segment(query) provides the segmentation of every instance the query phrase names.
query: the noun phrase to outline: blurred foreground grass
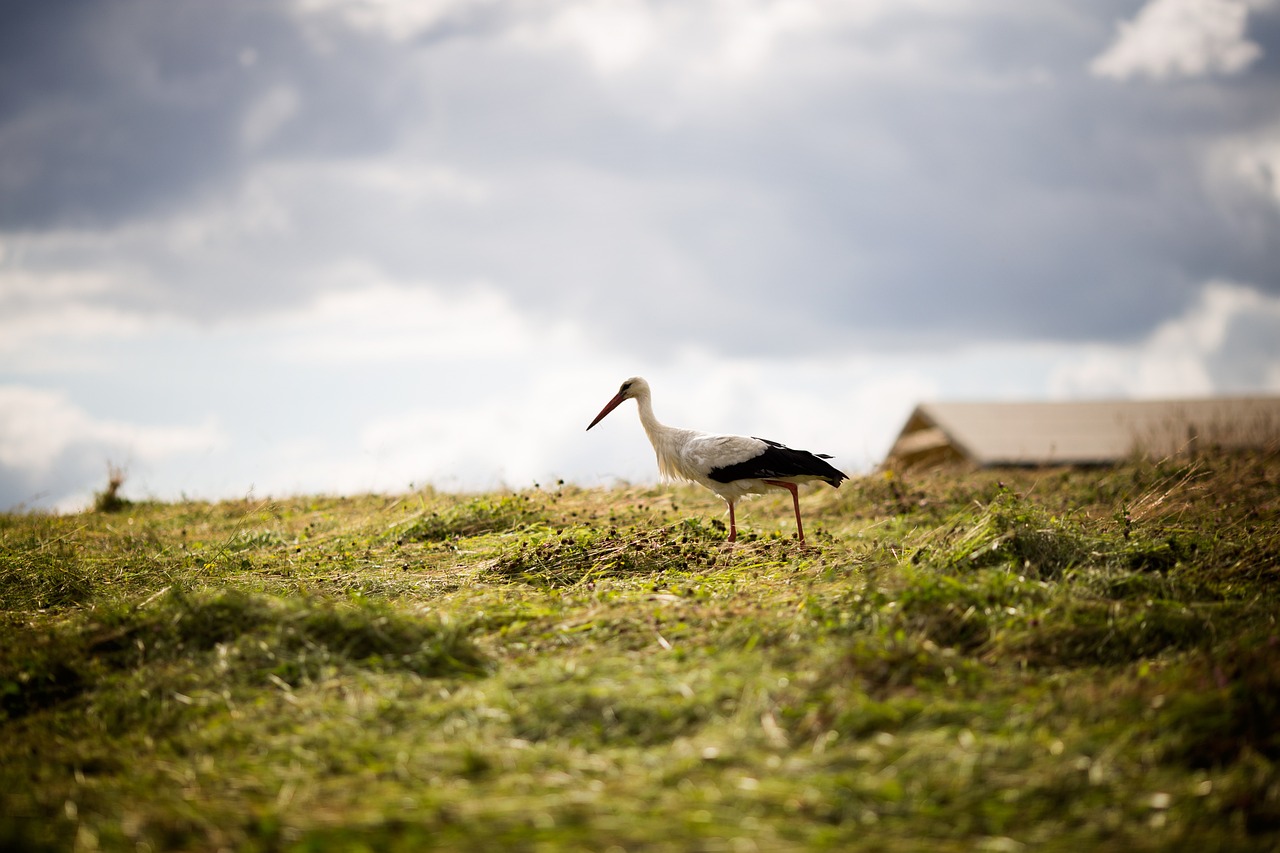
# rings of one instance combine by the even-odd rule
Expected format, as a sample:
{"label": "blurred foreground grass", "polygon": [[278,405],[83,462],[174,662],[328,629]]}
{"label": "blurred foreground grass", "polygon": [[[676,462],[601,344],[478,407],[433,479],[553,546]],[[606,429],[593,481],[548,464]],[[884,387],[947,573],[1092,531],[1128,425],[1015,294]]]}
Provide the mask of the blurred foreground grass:
{"label": "blurred foreground grass", "polygon": [[323,497],[219,503],[125,504],[113,513],[0,515],[0,847],[21,849],[198,850],[644,849],[649,850],[1261,850],[1280,845],[1280,456],[1268,454],[1103,469],[873,475],[803,496],[814,548],[801,552],[789,538],[789,497],[744,504],[742,541],[729,548],[715,497],[686,488],[534,489],[514,494]]}

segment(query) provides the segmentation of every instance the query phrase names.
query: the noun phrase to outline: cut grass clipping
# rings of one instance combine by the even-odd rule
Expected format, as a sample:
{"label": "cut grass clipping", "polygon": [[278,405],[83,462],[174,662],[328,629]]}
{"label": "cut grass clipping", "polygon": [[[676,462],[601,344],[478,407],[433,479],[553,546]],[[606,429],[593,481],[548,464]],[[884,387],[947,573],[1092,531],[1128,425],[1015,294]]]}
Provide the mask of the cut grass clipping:
{"label": "cut grass clipping", "polygon": [[515,550],[500,557],[492,567],[495,575],[543,587],[574,587],[602,580],[645,577],[659,581],[739,563],[749,556],[756,559],[782,558],[785,545],[777,540],[745,543],[731,552],[726,550],[723,524],[707,525],[695,518],[647,530],[621,530],[614,525],[603,531],[587,528],[579,528],[523,539]]}

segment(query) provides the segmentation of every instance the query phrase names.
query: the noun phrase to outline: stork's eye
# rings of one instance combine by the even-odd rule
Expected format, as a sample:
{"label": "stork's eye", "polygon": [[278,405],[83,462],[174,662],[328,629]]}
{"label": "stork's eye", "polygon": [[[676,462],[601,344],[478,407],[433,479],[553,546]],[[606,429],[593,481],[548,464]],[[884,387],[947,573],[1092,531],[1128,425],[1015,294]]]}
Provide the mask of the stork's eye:
{"label": "stork's eye", "polygon": [[622,384],[620,389],[620,393],[624,393],[628,391],[633,383],[627,382]]}

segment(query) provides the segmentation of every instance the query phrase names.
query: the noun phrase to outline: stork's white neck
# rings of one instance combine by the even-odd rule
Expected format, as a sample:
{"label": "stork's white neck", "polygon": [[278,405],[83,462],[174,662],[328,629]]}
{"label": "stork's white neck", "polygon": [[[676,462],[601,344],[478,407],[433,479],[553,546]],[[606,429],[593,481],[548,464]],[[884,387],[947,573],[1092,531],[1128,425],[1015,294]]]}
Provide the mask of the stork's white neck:
{"label": "stork's white neck", "polygon": [[680,449],[695,433],[687,430],[667,426],[658,421],[653,409],[650,395],[646,389],[635,397],[641,422],[655,452],[660,473],[663,477],[698,480],[697,473],[681,462]]}
{"label": "stork's white neck", "polygon": [[654,412],[650,395],[647,391],[635,397],[641,422],[651,442],[657,445],[658,441],[657,436],[661,435],[669,428],[658,421]]}

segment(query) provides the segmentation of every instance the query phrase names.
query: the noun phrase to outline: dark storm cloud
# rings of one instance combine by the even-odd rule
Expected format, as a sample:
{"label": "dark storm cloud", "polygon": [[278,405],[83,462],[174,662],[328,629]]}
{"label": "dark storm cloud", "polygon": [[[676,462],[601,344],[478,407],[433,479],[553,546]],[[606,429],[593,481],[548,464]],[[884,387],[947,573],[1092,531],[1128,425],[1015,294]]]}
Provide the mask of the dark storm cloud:
{"label": "dark storm cloud", "polygon": [[[530,313],[610,327],[622,315],[643,344],[695,342],[732,352],[945,342],[976,338],[1134,339],[1189,305],[1206,279],[1227,277],[1280,293],[1280,208],[1273,197],[1214,184],[1204,166],[1216,144],[1275,126],[1280,29],[1275,8],[1252,13],[1249,34],[1264,56],[1240,74],[1163,82],[1098,78],[1088,68],[1141,3],[996,4],[966,19],[910,4],[865,23],[819,28],[795,42],[779,41],[765,67],[738,80],[699,81],[685,58],[656,48],[619,72],[596,72],[580,50],[529,46],[511,35],[555,11],[516,4],[462,4],[406,40],[345,24],[339,11],[300,17],[288,4],[107,2],[34,4],[4,32],[0,101],[0,229],[26,233],[147,221],[260,190],[288,205],[287,226],[265,235],[229,233],[196,246],[133,237],[128,260],[176,310],[209,317],[289,303],[333,282],[330,270],[355,260],[396,279],[445,286],[491,280]],[[439,167],[478,181],[481,201],[431,195],[400,202],[376,187],[346,183],[333,166],[385,156],[398,167]],[[27,264],[95,263],[94,251],[55,243],[28,250]],[[245,139],[257,113],[270,131]]]}
{"label": "dark storm cloud", "polygon": [[[24,3],[10,10],[0,34],[0,228],[15,230],[111,226],[127,219],[176,212],[199,194],[215,192],[240,178],[245,169],[264,158],[348,155],[381,148],[395,133],[396,89],[347,72],[353,67],[376,70],[369,54],[382,46],[352,37],[341,44],[341,63],[308,38],[283,3],[232,2],[202,3],[143,0],[53,0],[47,3]],[[245,114],[263,93],[278,85],[291,85],[305,94],[306,107],[278,144],[248,151],[238,133]]]}
{"label": "dark storm cloud", "polygon": [[191,191],[224,176],[233,164],[228,122],[252,86],[236,58],[246,27],[234,16],[218,10],[216,22],[191,20],[202,12],[191,4],[96,3],[59,0],[47,3],[21,4],[8,15],[0,46],[0,110],[4,157],[0,180],[0,226],[16,230],[49,228],[68,223],[92,226],[182,203]]}

